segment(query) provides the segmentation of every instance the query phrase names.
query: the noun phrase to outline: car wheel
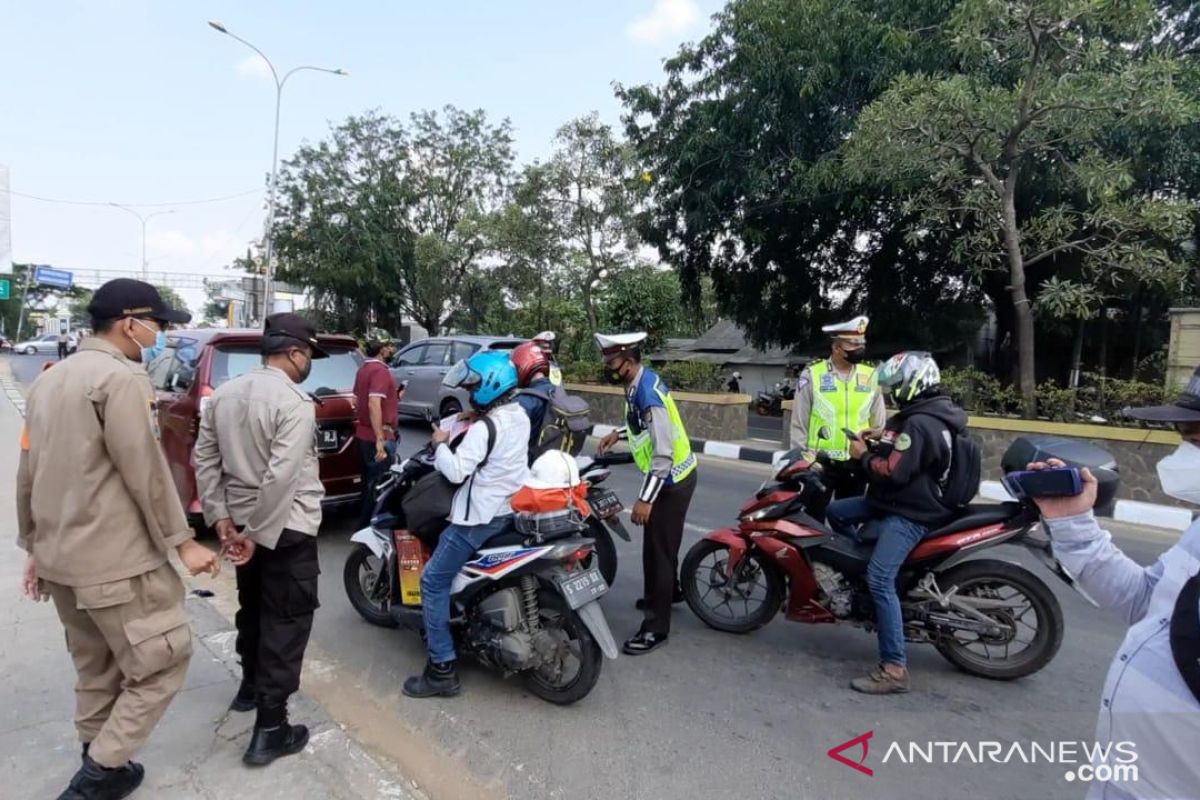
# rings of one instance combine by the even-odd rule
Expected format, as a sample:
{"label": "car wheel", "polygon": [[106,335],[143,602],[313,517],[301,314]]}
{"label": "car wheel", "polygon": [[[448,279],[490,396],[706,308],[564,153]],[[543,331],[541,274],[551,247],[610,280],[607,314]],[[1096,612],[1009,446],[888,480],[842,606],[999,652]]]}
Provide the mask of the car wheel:
{"label": "car wheel", "polygon": [[38,352],[34,346],[28,346],[23,351],[25,355],[34,355]]}

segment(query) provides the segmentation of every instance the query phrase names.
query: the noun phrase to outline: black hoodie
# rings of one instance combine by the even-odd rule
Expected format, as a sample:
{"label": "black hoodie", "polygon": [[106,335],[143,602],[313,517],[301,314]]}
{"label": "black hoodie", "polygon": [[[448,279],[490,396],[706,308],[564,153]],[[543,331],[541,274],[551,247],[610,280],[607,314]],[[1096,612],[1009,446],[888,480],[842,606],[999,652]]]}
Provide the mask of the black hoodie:
{"label": "black hoodie", "polygon": [[932,528],[946,524],[956,516],[956,511],[948,508],[941,500],[940,484],[944,481],[951,459],[951,435],[964,435],[968,415],[946,396],[938,395],[919,400],[903,409],[888,421],[882,441],[876,450],[863,456],[862,464],[870,480],[866,498],[874,510],[901,516]]}

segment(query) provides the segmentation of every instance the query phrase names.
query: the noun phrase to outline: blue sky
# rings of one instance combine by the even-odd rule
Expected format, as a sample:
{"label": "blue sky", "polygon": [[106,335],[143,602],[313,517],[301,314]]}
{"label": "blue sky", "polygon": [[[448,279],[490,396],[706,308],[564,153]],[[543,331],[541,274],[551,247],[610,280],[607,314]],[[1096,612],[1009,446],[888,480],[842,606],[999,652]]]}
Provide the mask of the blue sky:
{"label": "blue sky", "polygon": [[[684,42],[702,37],[721,0],[517,0],[285,2],[199,2],[188,0],[0,0],[0,163],[9,167],[13,192],[72,200],[149,204],[225,196],[261,187],[270,162],[274,88],[253,51],[206,26],[214,18],[264,51],[281,71],[304,64],[349,70],[349,78],[302,71],[289,80],[284,94],[280,146],[281,159],[304,140],[321,139],[331,123],[372,108],[403,118],[415,110],[452,104],[512,119],[520,161],[546,156],[555,129],[569,118],[595,110],[614,124],[620,112],[610,85],[659,80],[662,60]],[[13,195],[11,208],[13,259],[73,269],[134,269],[140,264],[141,226],[133,216],[112,207],[48,203]],[[253,194],[219,203],[182,206],[149,222],[148,255],[152,271],[216,273],[261,232],[263,194]],[[186,293],[194,306],[199,293]]]}

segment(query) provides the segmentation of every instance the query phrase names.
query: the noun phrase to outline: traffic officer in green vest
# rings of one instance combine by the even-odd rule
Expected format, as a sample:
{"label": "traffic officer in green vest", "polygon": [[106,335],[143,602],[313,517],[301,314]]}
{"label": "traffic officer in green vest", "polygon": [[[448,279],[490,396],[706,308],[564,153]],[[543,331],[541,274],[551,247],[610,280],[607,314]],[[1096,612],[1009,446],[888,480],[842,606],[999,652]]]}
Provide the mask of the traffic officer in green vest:
{"label": "traffic officer in green vest", "polygon": [[686,516],[696,484],[696,458],[680,416],[666,384],[653,371],[641,365],[641,343],[647,338],[645,333],[596,335],[610,383],[626,387],[626,424],[623,430],[613,431],[600,442],[599,453],[607,452],[620,440],[627,440],[635,461],[645,477],[632,513],[632,522],[644,527],[643,552],[644,594],[638,605],[644,613],[644,620],[639,632],[623,644],[625,654],[638,655],[648,653],[666,642],[670,629],[671,605],[684,599],[678,583],[678,557]]}
{"label": "traffic officer in green vest", "polygon": [[851,463],[847,428],[857,434],[872,430],[882,430],[886,421],[885,404],[876,382],[874,368],[862,364],[866,350],[866,333],[869,321],[865,315],[845,322],[825,326],[821,329],[832,338],[830,358],[809,365],[797,379],[790,436],[791,448],[806,447],[816,451],[834,464],[826,469],[828,482],[835,498],[858,497],[865,492],[865,479]]}

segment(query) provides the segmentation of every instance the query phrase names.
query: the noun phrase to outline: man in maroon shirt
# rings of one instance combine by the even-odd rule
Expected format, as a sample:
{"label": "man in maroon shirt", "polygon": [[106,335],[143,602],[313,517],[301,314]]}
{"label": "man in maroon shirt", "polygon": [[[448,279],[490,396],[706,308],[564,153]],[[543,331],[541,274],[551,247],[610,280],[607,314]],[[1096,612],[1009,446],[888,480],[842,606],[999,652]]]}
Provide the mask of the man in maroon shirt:
{"label": "man in maroon shirt", "polygon": [[354,389],[357,416],[355,434],[362,462],[362,485],[363,497],[359,524],[362,528],[369,524],[374,505],[374,488],[377,482],[386,472],[395,452],[399,392],[387,364],[395,353],[395,343],[386,336],[373,335],[366,345],[367,359],[357,372]]}

